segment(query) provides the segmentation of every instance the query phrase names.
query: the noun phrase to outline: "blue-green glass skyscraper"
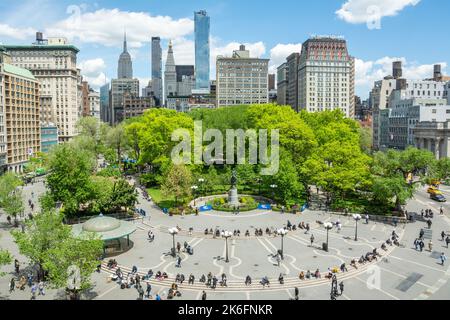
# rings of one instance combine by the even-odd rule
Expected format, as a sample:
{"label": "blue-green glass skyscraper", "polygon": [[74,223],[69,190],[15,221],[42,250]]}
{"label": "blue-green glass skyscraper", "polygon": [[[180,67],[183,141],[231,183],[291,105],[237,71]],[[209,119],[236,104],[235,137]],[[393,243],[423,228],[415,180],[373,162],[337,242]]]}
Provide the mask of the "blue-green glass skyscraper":
{"label": "blue-green glass skyscraper", "polygon": [[210,87],[209,81],[210,77],[210,17],[208,16],[206,11],[203,10],[195,13],[195,63],[196,85],[196,89],[209,89]]}

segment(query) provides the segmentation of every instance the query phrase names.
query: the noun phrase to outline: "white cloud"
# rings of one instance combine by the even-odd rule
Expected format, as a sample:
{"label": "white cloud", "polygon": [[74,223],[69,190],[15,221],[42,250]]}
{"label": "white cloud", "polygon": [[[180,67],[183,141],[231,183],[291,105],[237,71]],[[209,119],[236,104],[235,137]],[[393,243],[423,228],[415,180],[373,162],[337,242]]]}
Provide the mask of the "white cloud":
{"label": "white cloud", "polygon": [[101,58],[97,58],[95,59],[88,60],[84,61],[81,61],[78,65],[84,75],[91,75],[99,73],[99,72],[104,70],[106,67],[105,61]]}
{"label": "white cloud", "polygon": [[300,53],[301,51],[302,45],[303,44],[300,43],[296,44],[278,44],[273,48],[270,51],[270,60],[269,73],[277,74],[277,68],[286,61],[286,58],[293,53]]}
{"label": "white cloud", "polygon": [[159,36],[164,39],[173,39],[182,37],[191,34],[194,29],[194,24],[192,20],[187,18],[178,19],[174,19],[168,16],[153,16],[144,12],[136,12],[122,11],[118,9],[101,9],[91,12],[83,12],[80,7],[80,10],[70,10],[71,16],[63,20],[56,22],[45,30],[46,34],[66,37],[71,41],[78,41],[82,43],[100,44],[106,46],[119,46],[122,44],[124,31],[126,30],[129,42],[129,46],[136,48],[142,47],[144,42],[150,42],[152,36]]}
{"label": "white cloud", "polygon": [[349,23],[356,24],[361,23],[365,23],[372,20],[376,16],[380,19],[384,17],[395,16],[407,6],[416,6],[421,0],[347,0],[336,13],[339,18]]}
{"label": "white cloud", "polygon": [[77,65],[81,70],[81,74],[83,75],[83,79],[89,83],[89,85],[95,89],[97,89],[103,85],[108,81],[105,72],[106,66],[105,61],[101,58],[93,59],[82,61]]}
{"label": "white cloud", "polygon": [[428,64],[420,64],[408,61],[405,57],[384,57],[374,61],[366,61],[359,59],[355,59],[355,83],[357,90],[357,94],[366,97],[373,86],[374,82],[382,79],[387,76],[392,75],[392,62],[397,61],[402,61],[403,73],[403,77],[407,79],[418,80],[433,77],[433,69],[435,64],[441,64],[443,73],[444,73],[448,65],[446,62],[439,62]]}
{"label": "white cloud", "polygon": [[0,24],[0,36],[2,37],[6,37],[19,40],[23,40],[27,39],[27,38],[35,35],[35,30],[31,28],[18,28],[12,27],[6,24]]}

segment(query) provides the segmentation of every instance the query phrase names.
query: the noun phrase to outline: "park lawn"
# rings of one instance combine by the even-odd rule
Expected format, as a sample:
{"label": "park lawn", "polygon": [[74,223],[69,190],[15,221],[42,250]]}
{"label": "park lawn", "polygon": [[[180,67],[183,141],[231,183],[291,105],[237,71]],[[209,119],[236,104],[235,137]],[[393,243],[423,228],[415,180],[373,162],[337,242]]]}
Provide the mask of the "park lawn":
{"label": "park lawn", "polygon": [[161,190],[158,188],[148,188],[147,191],[150,196],[155,204],[161,208],[167,208],[167,209],[175,207],[175,199],[176,198],[172,197],[167,198],[163,196]]}

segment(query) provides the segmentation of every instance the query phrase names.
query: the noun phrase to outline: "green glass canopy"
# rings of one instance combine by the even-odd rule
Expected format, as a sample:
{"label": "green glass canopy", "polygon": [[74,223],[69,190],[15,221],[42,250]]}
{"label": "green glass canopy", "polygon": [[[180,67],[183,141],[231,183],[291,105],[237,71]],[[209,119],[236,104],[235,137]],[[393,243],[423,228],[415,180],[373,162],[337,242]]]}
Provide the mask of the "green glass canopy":
{"label": "green glass canopy", "polygon": [[80,237],[85,236],[90,233],[94,233],[100,236],[103,241],[107,241],[119,239],[126,237],[134,233],[137,229],[133,223],[121,220],[111,217],[101,215],[91,219],[83,223],[72,226],[72,230],[74,235]]}

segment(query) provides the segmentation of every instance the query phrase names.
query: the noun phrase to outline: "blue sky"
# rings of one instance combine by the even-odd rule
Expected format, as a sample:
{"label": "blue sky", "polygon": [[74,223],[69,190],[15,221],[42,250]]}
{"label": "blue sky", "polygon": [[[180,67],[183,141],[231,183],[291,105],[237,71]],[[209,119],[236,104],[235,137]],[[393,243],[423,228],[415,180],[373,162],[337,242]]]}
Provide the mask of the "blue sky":
{"label": "blue sky", "polygon": [[[447,23],[450,18],[450,1],[436,0],[323,0],[309,1],[287,0],[270,1],[252,0],[155,0],[137,1],[101,0],[94,2],[58,0],[0,1],[0,42],[7,44],[24,44],[33,42],[35,30],[44,31],[47,36],[64,36],[80,48],[79,61],[83,73],[95,88],[117,75],[117,60],[121,51],[123,31],[127,31],[134,63],[135,76],[145,83],[150,79],[150,40],[152,36],[162,36],[164,61],[169,39],[173,39],[176,64],[194,64],[193,29],[193,12],[202,9],[207,10],[211,18],[212,56],[212,78],[214,78],[214,57],[219,54],[229,54],[241,43],[247,44],[253,55],[270,58],[272,72],[290,53],[300,50],[301,44],[311,35],[343,35],[348,42],[350,54],[356,58],[357,94],[366,97],[374,81],[390,73],[390,64],[394,59],[404,60],[406,76],[413,78],[430,77],[433,63],[443,63],[444,71],[450,71],[447,65],[450,59],[450,44]],[[375,13],[381,20],[379,29],[368,28],[367,20],[373,21],[368,12]],[[377,25],[369,22],[369,26]]]}

